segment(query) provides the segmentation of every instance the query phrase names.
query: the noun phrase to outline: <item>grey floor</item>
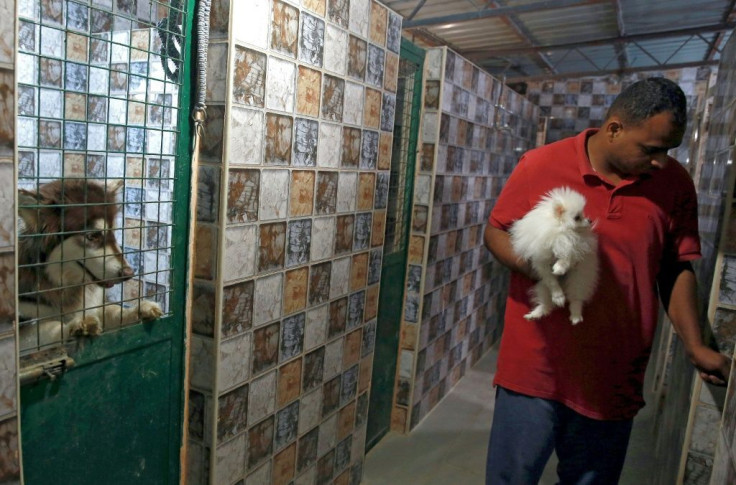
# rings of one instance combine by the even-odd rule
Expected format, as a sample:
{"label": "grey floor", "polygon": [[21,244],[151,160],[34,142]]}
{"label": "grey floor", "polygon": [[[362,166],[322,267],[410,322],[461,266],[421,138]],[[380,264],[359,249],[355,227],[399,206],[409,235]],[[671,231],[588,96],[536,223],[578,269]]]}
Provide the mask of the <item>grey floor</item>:
{"label": "grey floor", "polygon": [[[390,433],[367,454],[364,470],[364,485],[480,485],[484,483],[485,460],[494,400],[491,386],[497,353],[494,349],[481,359],[421,423],[408,435]],[[629,450],[620,485],[645,485],[652,482],[654,440],[652,434],[652,406],[647,406],[635,419]],[[539,484],[552,485],[556,483],[556,459],[553,455]]]}

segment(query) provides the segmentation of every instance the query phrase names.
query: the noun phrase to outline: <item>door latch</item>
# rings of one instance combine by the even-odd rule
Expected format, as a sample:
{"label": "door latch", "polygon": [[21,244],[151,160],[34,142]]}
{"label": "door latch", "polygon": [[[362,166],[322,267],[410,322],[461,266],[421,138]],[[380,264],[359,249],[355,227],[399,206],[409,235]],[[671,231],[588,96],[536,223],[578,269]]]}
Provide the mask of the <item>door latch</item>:
{"label": "door latch", "polygon": [[45,379],[54,380],[64,374],[67,370],[75,365],[74,361],[63,348],[53,348],[20,357],[20,368],[19,377],[21,385],[28,384]]}

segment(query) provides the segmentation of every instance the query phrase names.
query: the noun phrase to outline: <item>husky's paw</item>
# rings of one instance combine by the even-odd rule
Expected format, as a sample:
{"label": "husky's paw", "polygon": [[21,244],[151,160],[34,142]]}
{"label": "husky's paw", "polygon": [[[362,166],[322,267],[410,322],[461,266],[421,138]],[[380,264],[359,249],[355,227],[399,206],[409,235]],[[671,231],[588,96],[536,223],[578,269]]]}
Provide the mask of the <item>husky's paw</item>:
{"label": "husky's paw", "polygon": [[539,306],[535,307],[532,311],[524,315],[525,320],[537,320],[549,314],[549,310],[540,304]]}
{"label": "husky's paw", "polygon": [[69,327],[69,333],[74,336],[96,336],[101,334],[102,330],[102,326],[100,320],[95,316],[89,315],[78,321],[71,323]]}
{"label": "husky's paw", "polygon": [[564,306],[566,300],[563,291],[558,291],[560,292],[552,292],[551,297],[552,301],[555,306],[560,307]]}
{"label": "husky's paw", "polygon": [[561,261],[556,261],[552,268],[552,273],[557,276],[560,276],[566,274],[569,268],[567,264],[562,263]]}
{"label": "husky's paw", "polygon": [[570,316],[570,320],[573,325],[577,325],[579,323],[583,321],[583,319],[582,315],[575,315],[571,314]]}
{"label": "husky's paw", "polygon": [[151,301],[144,300],[140,304],[139,310],[140,318],[145,321],[153,320],[161,317],[164,313],[160,306],[156,303]]}

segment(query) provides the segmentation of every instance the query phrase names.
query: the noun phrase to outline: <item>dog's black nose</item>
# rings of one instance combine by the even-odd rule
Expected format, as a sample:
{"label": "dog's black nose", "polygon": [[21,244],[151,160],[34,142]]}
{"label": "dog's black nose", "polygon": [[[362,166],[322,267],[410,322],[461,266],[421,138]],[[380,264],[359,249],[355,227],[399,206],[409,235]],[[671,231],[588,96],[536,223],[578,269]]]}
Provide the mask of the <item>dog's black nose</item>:
{"label": "dog's black nose", "polygon": [[124,266],[120,271],[120,276],[123,278],[131,278],[134,274],[134,270],[129,266]]}

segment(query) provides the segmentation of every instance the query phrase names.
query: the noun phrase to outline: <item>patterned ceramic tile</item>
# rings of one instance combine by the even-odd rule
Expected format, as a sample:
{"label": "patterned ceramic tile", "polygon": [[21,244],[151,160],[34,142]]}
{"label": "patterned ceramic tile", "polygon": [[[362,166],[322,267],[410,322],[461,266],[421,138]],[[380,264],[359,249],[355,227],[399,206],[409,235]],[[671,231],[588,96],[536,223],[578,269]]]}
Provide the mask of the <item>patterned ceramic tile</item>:
{"label": "patterned ceramic tile", "polygon": [[349,23],[349,27],[351,32],[358,34],[364,37],[368,37],[370,20],[370,0],[350,0]]}
{"label": "patterned ceramic tile", "polygon": [[356,128],[343,127],[342,134],[342,149],[341,166],[345,168],[357,168],[360,162],[361,146],[361,130]]}
{"label": "patterned ceramic tile", "polygon": [[[340,392],[340,383],[341,379],[339,375],[331,379],[325,377],[326,381],[322,389],[323,393],[322,408],[322,417],[324,418],[339,408]],[[329,449],[329,447],[325,445],[325,448]]]}
{"label": "patterned ceramic tile", "polygon": [[370,252],[370,253],[367,284],[372,285],[379,282],[381,274],[382,264],[382,249],[377,249]]}
{"label": "patterned ceramic tile", "polygon": [[320,142],[318,147],[317,162],[317,166],[321,167],[336,168],[339,166],[341,151],[334,148],[340,146],[342,137],[342,129],[340,125],[331,123],[321,122],[319,130],[319,138]]}
{"label": "patterned ceramic tile", "polygon": [[353,256],[351,268],[351,273],[350,290],[356,290],[365,287],[367,282],[368,266],[368,253],[361,253]]}
{"label": "patterned ceramic tile", "polygon": [[229,439],[237,435],[246,429],[247,421],[248,386],[245,385],[221,396],[218,400],[218,407],[217,438],[219,443]]}
{"label": "patterned ceramic tile", "polygon": [[212,379],[214,368],[214,355],[213,340],[208,338],[203,338],[193,334],[191,341],[191,362],[192,362],[190,379],[193,387],[209,391],[214,383]]}
{"label": "patterned ceramic tile", "polygon": [[365,92],[364,113],[364,123],[367,127],[377,129],[381,120],[381,106],[382,96],[380,91],[369,88],[366,88]]}
{"label": "patterned ceramic tile", "polygon": [[387,36],[387,48],[397,54],[399,54],[401,41],[402,18],[398,14],[389,11],[388,15]]}
{"label": "patterned ceramic tile", "polygon": [[355,250],[367,249],[370,245],[372,220],[372,215],[369,211],[368,213],[360,213],[356,215],[355,222],[355,230],[353,248]]}
{"label": "patterned ceramic tile", "polygon": [[268,60],[267,77],[268,89],[266,95],[266,107],[275,110],[288,112],[292,112],[294,108],[295,86],[296,67],[293,63],[272,57]]}
{"label": "patterned ceramic tile", "polygon": [[[304,335],[304,346],[305,350],[310,350],[324,344],[326,337],[329,306],[323,305],[307,311]],[[334,272],[335,263],[333,263],[333,276]]]}
{"label": "patterned ceramic tile", "polygon": [[216,463],[216,480],[220,483],[231,483],[242,477],[244,456],[246,450],[245,435],[241,435],[235,439],[222,444],[217,447],[215,455]]}
{"label": "patterned ceramic tile", "polygon": [[282,218],[286,217],[287,213],[288,200],[284,195],[288,193],[290,173],[286,170],[263,170],[261,176],[261,190],[259,204],[259,220],[269,220]]}
{"label": "patterned ceramic tile", "polygon": [[279,318],[281,314],[281,304],[282,274],[276,274],[256,280],[254,296],[255,300],[254,307],[254,324],[259,325]]}
{"label": "patterned ceramic tile", "polygon": [[300,473],[313,464],[316,463],[319,433],[319,428],[315,428],[300,438],[298,442],[297,467],[297,471]]}
{"label": "patterned ceramic tile", "polygon": [[232,10],[232,18],[237,20],[232,24],[233,37],[238,40],[254,45],[261,48],[265,48],[268,44],[268,27],[271,22],[270,13],[270,8],[273,2],[269,0],[252,0],[246,3],[240,2],[222,2],[229,5]]}
{"label": "patterned ceramic tile", "polygon": [[306,301],[308,285],[308,268],[301,268],[290,271],[285,274],[284,293],[284,314],[290,314],[296,311],[302,310],[306,305]]}
{"label": "patterned ceramic tile", "polygon": [[216,265],[217,258],[215,251],[215,240],[217,232],[215,228],[198,225],[195,230],[195,244],[194,267],[194,273],[195,277],[206,279],[213,279],[214,271],[213,269]]}
{"label": "patterned ceramic tile", "polygon": [[369,43],[367,51],[366,76],[366,81],[367,83],[379,88],[383,86],[384,72],[385,54],[384,50]]}
{"label": "patterned ceramic tile", "polygon": [[250,106],[263,107],[264,105],[266,66],[266,55],[262,53],[235,45],[235,51],[233,89],[233,102]]}
{"label": "patterned ceramic tile", "polygon": [[258,270],[262,272],[265,271],[283,268],[285,257],[286,227],[286,223],[280,221],[279,223],[263,224],[259,226],[259,255]]}
{"label": "patterned ceramic tile", "polygon": [[335,450],[331,450],[320,458],[317,463],[317,479],[318,483],[330,483],[333,477],[334,471]]}
{"label": "patterned ceramic tile", "polygon": [[301,34],[299,38],[299,60],[321,68],[323,63],[325,36],[325,25],[324,21],[307,13],[303,13],[302,17]]}
{"label": "patterned ceramic tile", "polygon": [[266,113],[265,151],[264,158],[264,164],[275,165],[291,165],[292,147],[293,118],[289,116],[285,116],[272,113]]}
{"label": "patterned ceramic tile", "polygon": [[322,215],[335,213],[337,203],[338,181],[338,172],[333,172],[319,171],[317,174],[317,184],[315,210],[316,214]]}
{"label": "patterned ceramic tile", "polygon": [[388,93],[384,93],[383,98],[381,114],[381,130],[389,132],[393,131],[394,125],[394,118],[396,106],[396,96],[392,94]]}
{"label": "patterned ceramic tile", "polygon": [[349,27],[348,17],[349,19],[349,0],[328,0],[328,5],[327,14],[330,21],[345,29]]}
{"label": "patterned ceramic tile", "polygon": [[375,182],[376,177],[374,173],[361,173],[358,178],[357,207],[358,210],[371,210],[374,204]]}
{"label": "patterned ceramic tile", "polygon": [[296,118],[295,125],[294,157],[292,164],[295,166],[315,166],[317,158],[317,150],[319,135],[319,124],[317,121],[300,118]]}
{"label": "patterned ceramic tile", "polygon": [[[346,329],[350,330],[360,326],[364,321],[365,297],[365,291],[358,291],[348,296],[347,323]],[[362,287],[365,285],[353,284],[352,282],[357,280],[358,284],[364,277],[365,271],[364,266],[361,267],[362,263],[361,258],[356,261],[356,254],[353,258],[354,265],[351,269],[351,291]]]}
{"label": "patterned ceramic tile", "polygon": [[253,339],[254,343],[252,371],[254,375],[258,374],[275,366],[278,361],[279,339],[280,324],[276,323],[271,325],[257,329],[253,333]]}
{"label": "patterned ceramic tile", "polygon": [[353,247],[353,241],[355,221],[355,215],[345,215],[343,216],[338,216],[336,221],[335,244],[335,254],[341,254],[352,251]]}
{"label": "patterned ceramic tile", "polygon": [[341,76],[344,76],[346,72],[346,60],[348,56],[348,35],[346,31],[329,24],[327,24],[325,33],[324,68]]}
{"label": "patterned ceramic tile", "polygon": [[348,81],[345,86],[345,93],[343,113],[343,122],[354,125],[361,125],[363,122],[364,100],[363,86],[349,82]]}
{"label": "patterned ceramic tile", "polygon": [[[207,89],[206,98],[208,102],[224,102],[226,98],[226,91],[228,67],[227,64],[227,44],[217,44],[211,43],[208,52],[207,81]],[[106,94],[106,90],[100,93],[101,94]]]}
{"label": "patterned ceramic tile", "polygon": [[297,435],[299,412],[299,401],[296,401],[280,411],[276,415],[275,449],[278,450],[284,447],[296,439]]}
{"label": "patterned ceramic tile", "polygon": [[348,302],[347,298],[341,298],[330,303],[329,316],[328,338],[332,338],[341,334],[345,331],[347,318],[347,312]]}
{"label": "patterned ceramic tile", "polygon": [[360,365],[358,387],[358,393],[363,393],[369,389],[372,375],[373,361],[373,355],[369,355],[371,356],[366,357],[361,360]]}
{"label": "patterned ceramic tile", "polygon": [[303,219],[289,222],[288,231],[288,236],[286,262],[287,267],[304,264],[309,260],[311,240],[311,229],[312,223],[311,219]]}
{"label": "patterned ceramic tile", "polygon": [[360,353],[362,342],[362,329],[359,328],[346,335],[343,352],[343,368],[346,369],[357,363],[360,358]]}
{"label": "patterned ceramic tile", "polygon": [[322,75],[319,71],[303,66],[298,66],[297,91],[297,113],[315,117],[319,116],[320,104],[320,94],[322,87]]}
{"label": "patterned ceramic tile", "polygon": [[286,318],[282,321],[281,326],[280,357],[280,361],[285,361],[290,359],[301,353],[303,349],[305,318],[305,313],[300,313]]}
{"label": "patterned ceramic tile", "polygon": [[252,326],[253,298],[253,291],[254,285],[252,281],[236,284],[237,285],[226,286],[223,290],[223,296],[222,337],[226,338],[235,335],[242,333]]}
{"label": "patterned ceramic tile", "polygon": [[220,343],[220,358],[218,372],[218,389],[225,390],[232,388],[245,382],[249,376],[249,366],[243,364],[250,361],[250,357],[251,333],[246,333]]}
{"label": "patterned ceramic tile", "polygon": [[379,134],[380,133],[368,130],[364,130],[362,136],[361,148],[360,169],[375,169],[376,167],[378,156]]}
{"label": "patterned ceramic tile", "polygon": [[345,80],[328,75],[325,75],[323,90],[322,118],[332,121],[342,122],[343,117],[343,109],[345,89]]}
{"label": "patterned ceramic tile", "polygon": [[231,169],[229,172],[229,178],[228,203],[227,212],[228,222],[233,223],[251,222],[257,220],[259,205],[260,172],[256,170]]}
{"label": "patterned ceramic tile", "polygon": [[340,172],[339,174],[337,200],[337,212],[354,212],[356,205],[356,193],[357,173],[355,172]]}
{"label": "patterned ceramic tile", "polygon": [[263,113],[259,111],[232,107],[231,109],[230,130],[229,143],[230,141],[230,163],[233,165],[247,165],[260,164],[262,160],[263,130]]}
{"label": "patterned ceramic tile", "polygon": [[347,72],[348,76],[363,81],[365,77],[365,70],[367,55],[367,43],[363,40],[350,34],[348,42],[348,47],[347,60],[348,58]]}
{"label": "patterned ceramic tile", "polygon": [[387,18],[387,9],[377,2],[373,1],[371,4],[371,10],[369,32],[371,42],[381,46],[384,46],[386,42]]}
{"label": "patterned ceramic tile", "polygon": [[386,60],[384,78],[384,88],[395,93],[397,89],[398,72],[399,68],[399,56],[390,52],[386,52]]}
{"label": "patterned ceramic tile", "polygon": [[271,34],[271,48],[277,51],[295,58],[297,54],[298,28],[299,26],[299,13],[298,9],[282,1],[275,0],[273,4]]}
{"label": "patterned ceramic tile", "polygon": [[302,390],[305,393],[321,385],[323,379],[325,348],[321,347],[316,350],[308,353],[304,356],[304,367],[302,385]]}
{"label": "patterned ceramic tile", "polygon": [[311,215],[313,208],[314,190],[315,176],[314,172],[308,171],[298,171],[291,172],[291,181],[289,205],[289,215],[293,217],[298,216],[304,216]]}
{"label": "patterned ceramic tile", "polygon": [[310,269],[309,300],[310,305],[313,305],[327,301],[329,298],[331,267],[331,261],[319,264],[313,265]]}
{"label": "patterned ceramic tile", "polygon": [[[250,469],[263,461],[273,453],[274,420],[274,416],[269,416],[267,419],[252,427],[248,432],[248,443],[247,447],[248,453],[247,464]],[[240,465],[242,468],[242,461]]]}
{"label": "patterned ceramic tile", "polygon": [[382,132],[380,135],[378,151],[378,170],[389,170],[391,166],[391,157],[393,137],[390,133]]}
{"label": "patterned ceramic tile", "polygon": [[311,260],[316,261],[333,256],[333,248],[336,248],[336,225],[335,218],[330,217],[314,218],[312,236]]}
{"label": "patterned ceramic tile", "polygon": [[338,413],[337,432],[337,439],[340,440],[344,439],[352,433],[354,426],[356,406],[355,401],[353,401],[342,408]]}
{"label": "patterned ceramic tile", "polygon": [[280,367],[278,373],[277,396],[277,404],[280,407],[297,398],[300,395],[301,385],[302,359],[296,359]]}

